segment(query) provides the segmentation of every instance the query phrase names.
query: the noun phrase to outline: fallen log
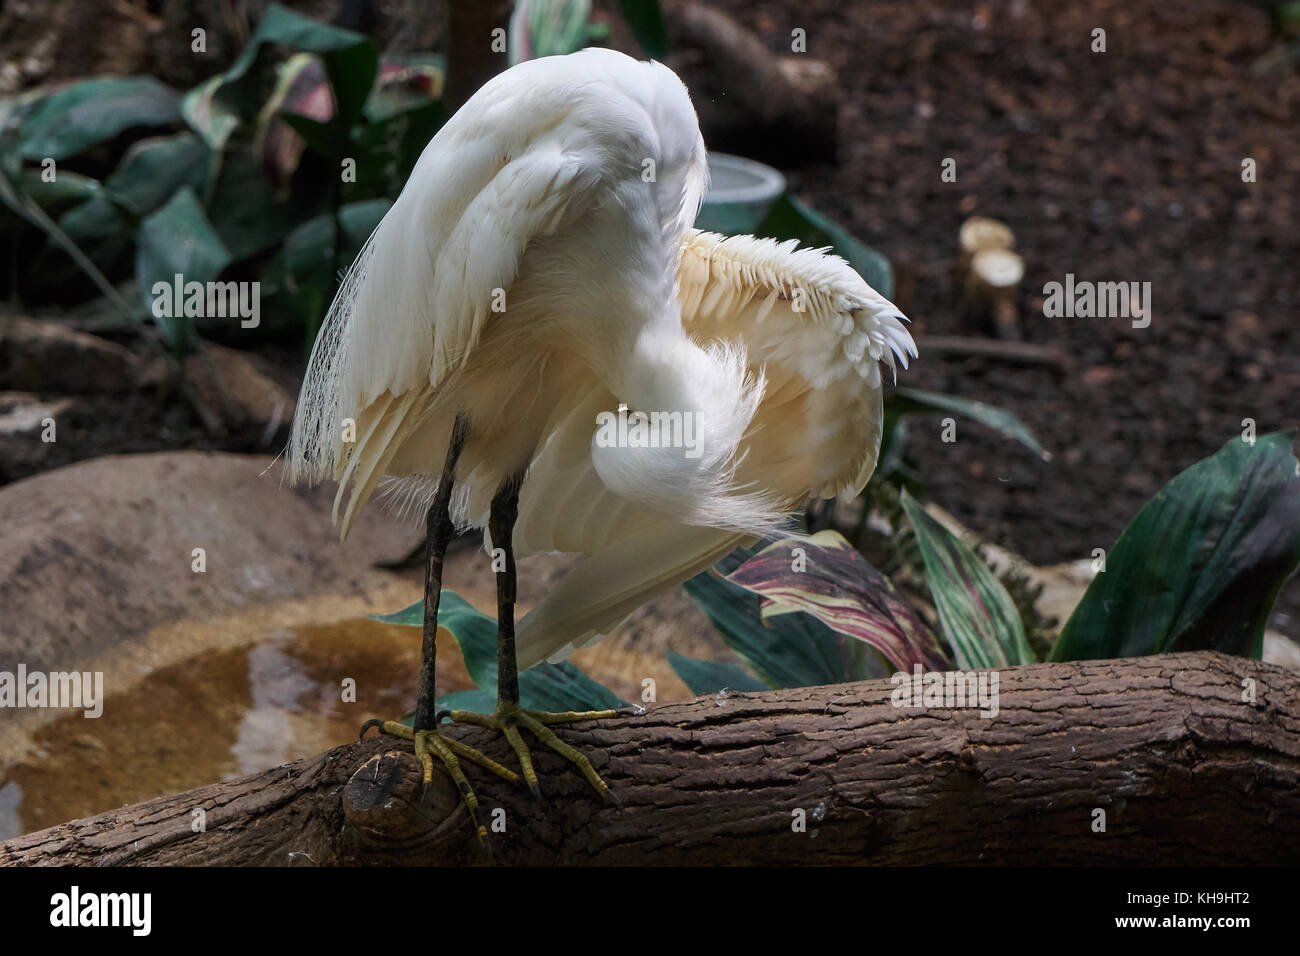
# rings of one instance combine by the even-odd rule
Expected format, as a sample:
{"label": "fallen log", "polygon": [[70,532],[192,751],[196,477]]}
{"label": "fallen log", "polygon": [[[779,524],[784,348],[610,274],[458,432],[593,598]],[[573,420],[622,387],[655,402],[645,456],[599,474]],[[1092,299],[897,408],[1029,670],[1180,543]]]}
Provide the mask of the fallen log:
{"label": "fallen log", "polygon": [[[890,680],[748,694],[731,694],[652,706],[645,714],[568,726],[560,735],[587,751],[622,803],[606,806],[558,756],[535,748],[545,796],[542,800],[469,767],[489,833],[486,848],[478,843],[446,775],[438,772],[427,805],[419,800],[418,769],[408,745],[372,737],[270,771],[126,807],[9,840],[0,846],[0,865],[255,864],[288,865],[505,863],[510,864],[1259,864],[1300,862],[1300,672],[1209,652],[1105,661],[1033,665],[999,672],[996,716],[982,717],[978,709],[897,708]],[[504,743],[476,727],[451,732],[505,760]]]}

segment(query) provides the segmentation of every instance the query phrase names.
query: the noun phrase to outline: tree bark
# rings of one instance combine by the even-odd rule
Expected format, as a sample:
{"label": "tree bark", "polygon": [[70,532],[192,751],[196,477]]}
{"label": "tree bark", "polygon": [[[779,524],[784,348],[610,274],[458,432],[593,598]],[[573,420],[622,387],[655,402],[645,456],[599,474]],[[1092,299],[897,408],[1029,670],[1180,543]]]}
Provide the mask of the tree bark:
{"label": "tree bark", "polygon": [[[606,806],[562,758],[535,746],[544,795],[542,802],[470,765],[468,773],[481,801],[480,818],[490,829],[486,849],[477,842],[447,775],[437,772],[427,805],[420,805],[418,771],[409,745],[374,737],[259,774],[128,807],[20,837],[0,845],[0,864],[524,864],[1276,864],[1300,861],[1300,673],[1275,666],[1208,652],[1105,661],[1033,665],[999,672],[998,715],[984,719],[976,709],[905,709],[892,705],[888,680],[718,697],[652,706],[645,714],[560,728],[560,736],[587,752],[622,804]],[[485,731],[468,727],[451,731],[509,764],[504,743]],[[205,830],[195,833],[198,808],[206,813]]]}

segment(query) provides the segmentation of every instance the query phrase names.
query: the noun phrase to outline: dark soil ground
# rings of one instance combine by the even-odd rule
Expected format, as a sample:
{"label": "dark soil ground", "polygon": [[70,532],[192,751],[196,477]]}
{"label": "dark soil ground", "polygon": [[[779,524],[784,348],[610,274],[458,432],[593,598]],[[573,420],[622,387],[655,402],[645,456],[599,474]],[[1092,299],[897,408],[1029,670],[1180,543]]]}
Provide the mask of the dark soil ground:
{"label": "dark soil ground", "polygon": [[[901,265],[901,303],[922,333],[963,333],[950,276],[960,222],[971,214],[994,216],[1010,224],[1027,265],[1022,320],[1027,341],[1062,347],[1074,361],[1069,371],[922,355],[906,383],[1003,405],[1021,417],[1055,455],[1050,463],[973,426],[945,445],[935,427],[914,429],[914,452],[935,499],[979,533],[1003,538],[1036,564],[1073,559],[1110,544],[1146,500],[1174,475],[1242,432],[1242,420],[1253,417],[1260,433],[1300,425],[1300,352],[1294,346],[1294,313],[1300,305],[1300,78],[1293,68],[1256,77],[1251,66],[1279,44],[1264,11],[1245,3],[1123,0],[1074,3],[871,2],[727,0],[720,5],[767,37],[774,52],[788,52],[791,28],[808,30],[808,52],[836,66],[840,88],[840,156],[789,174],[794,191]],[[1145,330],[1118,319],[1044,319],[1041,290],[1068,273],[1080,279],[1151,282],[1154,318]],[[1300,587],[1293,578],[1274,623],[1300,637]],[[957,181],[942,183],[939,169],[945,156],[957,160]],[[1106,29],[1107,53],[1090,52],[1092,29]],[[1258,182],[1242,182],[1242,159],[1256,159]]]}
{"label": "dark soil ground", "polygon": [[[1083,3],[791,0],[721,0],[717,5],[760,34],[773,53],[788,53],[791,29],[806,29],[808,54],[831,63],[838,75],[839,153],[787,171],[793,191],[893,259],[900,278],[898,300],[922,334],[965,334],[951,277],[959,225],[970,214],[992,215],[1011,225],[1028,269],[1020,317],[1027,341],[1060,347],[1073,361],[1067,370],[923,354],[903,382],[1006,406],[1024,419],[1055,456],[1046,464],[1019,446],[971,425],[953,445],[939,441],[938,426],[913,428],[913,451],[935,499],[984,536],[1004,541],[1038,564],[1074,559],[1110,544],[1147,498],[1174,475],[1239,434],[1247,417],[1263,432],[1300,425],[1300,354],[1292,346],[1292,312],[1300,303],[1296,264],[1300,259],[1300,77],[1293,66],[1258,76],[1251,68],[1280,43],[1264,11],[1246,2],[1093,0]],[[163,409],[151,410],[101,405],[102,430],[86,420],[77,456],[213,444],[197,425]],[[1044,319],[1041,289],[1069,273],[1086,280],[1151,282],[1153,304],[1150,328],[1136,329],[1125,319]],[[1280,601],[1275,626],[1300,638],[1300,586],[1294,580]],[[270,351],[292,381],[301,352],[280,344]],[[1092,30],[1106,29],[1107,53],[1092,53]],[[1242,160],[1256,160],[1258,182],[1242,182]],[[942,182],[941,162],[956,159],[957,182]]]}

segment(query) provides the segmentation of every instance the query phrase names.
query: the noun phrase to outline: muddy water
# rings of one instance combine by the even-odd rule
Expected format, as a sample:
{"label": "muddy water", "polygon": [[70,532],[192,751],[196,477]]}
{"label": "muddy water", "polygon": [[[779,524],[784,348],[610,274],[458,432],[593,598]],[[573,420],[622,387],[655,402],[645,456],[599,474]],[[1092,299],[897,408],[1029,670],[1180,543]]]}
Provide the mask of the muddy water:
{"label": "muddy water", "polygon": [[[413,708],[419,664],[420,631],[359,618],[330,624],[271,629],[264,638],[236,646],[206,650],[152,670],[115,694],[110,683],[101,718],[89,719],[73,710],[29,731],[21,754],[0,769],[0,839],[148,799],[259,771],[353,740],[361,723],[372,716],[399,717]],[[444,631],[439,640],[439,692],[470,687],[454,643]],[[355,680],[355,702],[344,700],[344,681]]]}

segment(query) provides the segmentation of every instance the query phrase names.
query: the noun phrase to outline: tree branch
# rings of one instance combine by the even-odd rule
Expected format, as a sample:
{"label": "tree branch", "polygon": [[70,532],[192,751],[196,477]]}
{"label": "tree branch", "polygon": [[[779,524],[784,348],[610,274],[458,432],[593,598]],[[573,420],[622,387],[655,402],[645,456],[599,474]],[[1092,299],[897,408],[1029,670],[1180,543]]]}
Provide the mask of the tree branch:
{"label": "tree branch", "polygon": [[[1289,669],[1207,652],[1107,661],[1036,665],[1000,671],[997,717],[985,719],[974,709],[908,709],[893,707],[889,680],[731,696],[652,706],[646,714],[560,728],[560,735],[588,753],[623,805],[605,806],[563,760],[535,746],[545,800],[469,767],[483,822],[506,824],[480,848],[445,773],[437,773],[427,809],[420,805],[417,766],[407,744],[372,738],[253,776],[158,799],[30,834],[0,844],[0,864],[455,864],[487,861],[510,864],[826,863],[1248,864],[1300,862],[1300,675]],[[509,762],[504,742],[476,728],[451,732]],[[192,831],[199,807],[207,814],[204,832]],[[1105,832],[1094,832],[1098,810],[1105,811]],[[804,833],[792,826],[801,810],[807,822]]]}

